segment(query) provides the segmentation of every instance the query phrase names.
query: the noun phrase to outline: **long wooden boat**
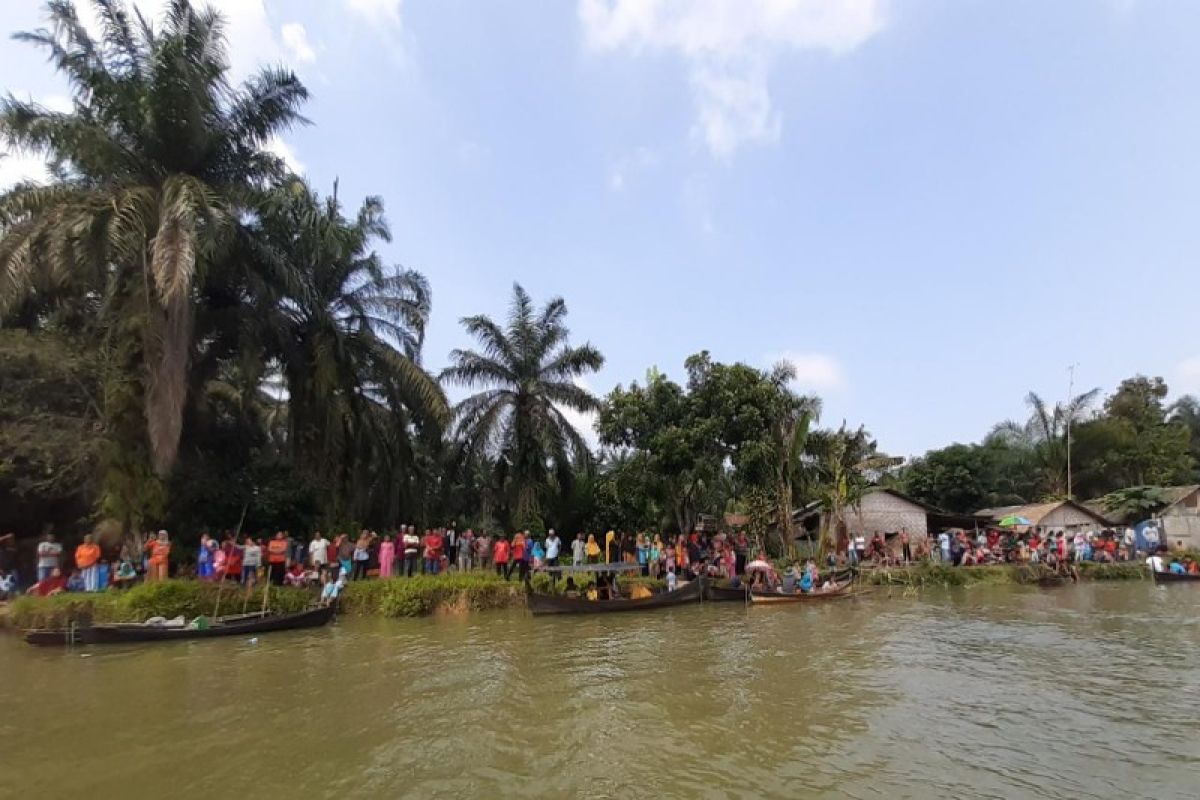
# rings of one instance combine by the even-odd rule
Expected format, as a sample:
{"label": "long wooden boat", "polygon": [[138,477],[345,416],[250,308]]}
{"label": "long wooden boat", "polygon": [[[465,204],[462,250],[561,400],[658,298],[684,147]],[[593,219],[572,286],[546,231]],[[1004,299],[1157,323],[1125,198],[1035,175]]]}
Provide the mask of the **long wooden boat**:
{"label": "long wooden boat", "polygon": [[534,615],[563,614],[586,614],[646,610],[672,606],[698,601],[702,598],[706,581],[698,578],[672,591],[664,592],[643,598],[624,598],[605,600],[591,600],[581,597],[572,597],[527,591],[528,607]]}
{"label": "long wooden boat", "polygon": [[748,602],[748,583],[738,587],[726,585],[718,585],[714,583],[709,583],[705,590],[705,599],[710,602]]}
{"label": "long wooden boat", "polygon": [[1167,571],[1152,571],[1153,580],[1158,583],[1200,582],[1200,574],[1185,573],[1181,574]]}
{"label": "long wooden boat", "polygon": [[162,625],[128,624],[96,624],[68,630],[32,630],[25,633],[27,643],[43,646],[60,646],[70,644],[110,644],[169,641],[214,638],[224,636],[249,635],[276,631],[313,628],[325,625],[334,617],[335,609],[332,605],[298,612],[279,614],[253,614],[215,620],[203,628],[174,627]]}
{"label": "long wooden boat", "polygon": [[851,590],[854,579],[850,579],[826,589],[815,589],[807,593],[798,591],[793,593],[785,593],[776,591],[757,589],[751,591],[750,596],[753,604],[775,604],[818,601],[823,600],[844,599],[854,596]]}

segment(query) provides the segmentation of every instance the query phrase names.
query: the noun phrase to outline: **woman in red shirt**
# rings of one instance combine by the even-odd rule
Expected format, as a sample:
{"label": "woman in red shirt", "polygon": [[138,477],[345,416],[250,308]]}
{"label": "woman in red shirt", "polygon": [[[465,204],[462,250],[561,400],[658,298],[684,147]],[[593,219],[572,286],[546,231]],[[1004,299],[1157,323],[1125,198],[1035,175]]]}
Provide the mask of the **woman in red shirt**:
{"label": "woman in red shirt", "polygon": [[502,535],[497,535],[495,543],[493,547],[493,560],[497,575],[504,576],[507,580],[507,569],[509,561],[510,551],[510,546],[508,540]]}
{"label": "woman in red shirt", "polygon": [[526,552],[527,544],[523,533],[519,532],[514,535],[511,546],[511,559],[506,574],[506,580],[510,577],[514,569],[519,567],[521,571],[520,576],[522,580],[526,575],[527,566],[526,559]]}

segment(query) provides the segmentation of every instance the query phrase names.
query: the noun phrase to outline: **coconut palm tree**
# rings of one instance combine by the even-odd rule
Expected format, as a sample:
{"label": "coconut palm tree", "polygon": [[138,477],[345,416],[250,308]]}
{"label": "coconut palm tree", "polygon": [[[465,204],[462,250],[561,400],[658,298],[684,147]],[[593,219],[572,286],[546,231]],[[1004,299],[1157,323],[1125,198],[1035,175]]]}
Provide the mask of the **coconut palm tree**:
{"label": "coconut palm tree", "polygon": [[[0,136],[12,149],[46,158],[53,179],[46,185],[22,184],[0,196],[0,311],[70,286],[97,300],[97,328],[118,354],[120,397],[144,418],[144,444],[124,440],[117,445],[125,453],[143,449],[156,474],[166,476],[176,461],[191,386],[189,367],[198,347],[197,310],[202,292],[221,270],[264,190],[287,173],[283,163],[265,148],[272,137],[303,120],[298,111],[308,93],[291,71],[264,69],[239,88],[229,85],[222,17],[210,9],[196,10],[188,0],[172,0],[158,28],[120,0],[93,0],[101,28],[96,38],[82,25],[71,0],[53,0],[47,4],[49,27],[15,37],[45,50],[72,87],[73,109],[62,113],[10,96],[0,101]],[[108,416],[130,418],[129,408],[108,408]],[[129,436],[139,432],[115,424]]]}
{"label": "coconut palm tree", "polygon": [[[335,185],[333,194],[323,199],[298,179],[279,189],[265,205],[259,225],[262,238],[271,243],[272,254],[304,278],[299,291],[266,305],[259,318],[261,338],[280,363],[288,395],[290,444],[298,466],[319,478],[330,491],[331,515],[340,513],[339,504],[361,487],[360,498],[387,493],[377,487],[386,484],[394,491],[413,465],[413,436],[418,426],[443,426],[449,419],[449,409],[439,384],[420,366],[420,352],[431,308],[430,288],[418,271],[385,265],[373,246],[376,241],[391,241],[380,198],[366,198],[353,219],[344,217]],[[398,503],[394,497],[385,504],[394,511]]]}
{"label": "coconut palm tree", "polygon": [[1035,392],[1030,392],[1025,399],[1031,413],[1024,425],[1010,420],[994,426],[989,438],[1027,449],[1034,457],[1042,474],[1042,488],[1049,497],[1067,497],[1067,430],[1082,420],[1099,394],[1099,389],[1095,388],[1072,398],[1070,402],[1050,405]]}
{"label": "coconut palm tree", "polygon": [[582,413],[598,411],[600,402],[576,380],[601,368],[605,359],[592,345],[570,346],[565,321],[567,306],[561,298],[550,299],[539,312],[522,286],[515,284],[507,325],[503,327],[485,315],[463,318],[462,324],[481,346],[480,351],[456,349],[450,355],[451,365],[441,373],[445,382],[482,390],[462,401],[455,410],[455,433],[461,447],[469,453],[476,451],[494,457],[498,474],[503,475],[511,516],[519,524],[539,517],[547,491],[563,489],[569,484],[573,462],[590,459],[589,447],[564,412],[564,408]]}

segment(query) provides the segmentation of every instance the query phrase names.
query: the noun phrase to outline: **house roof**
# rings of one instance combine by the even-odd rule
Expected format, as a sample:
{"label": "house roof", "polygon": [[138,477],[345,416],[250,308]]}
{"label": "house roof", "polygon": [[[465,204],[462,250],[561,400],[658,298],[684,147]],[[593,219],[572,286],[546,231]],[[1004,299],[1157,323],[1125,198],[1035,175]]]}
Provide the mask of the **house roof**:
{"label": "house roof", "polygon": [[1177,504],[1191,496],[1195,492],[1200,491],[1200,484],[1168,487],[1163,487],[1161,491],[1166,501],[1167,508]]}
{"label": "house roof", "polygon": [[1062,500],[1043,503],[1007,506],[979,510],[975,515],[989,518],[997,522],[1007,516],[1014,515],[1029,519],[1031,524],[1039,525],[1042,519],[1063,506],[1068,505],[1085,514],[1094,518],[1097,522],[1108,525],[1113,523],[1102,514],[1082,504],[1072,500]]}
{"label": "house roof", "polygon": [[[930,514],[947,514],[941,509],[937,508],[889,487],[873,486],[867,489],[865,494],[870,494],[878,492],[883,492],[894,496],[919,507]],[[820,513],[820,502],[813,502],[793,511],[793,521],[799,521]]]}

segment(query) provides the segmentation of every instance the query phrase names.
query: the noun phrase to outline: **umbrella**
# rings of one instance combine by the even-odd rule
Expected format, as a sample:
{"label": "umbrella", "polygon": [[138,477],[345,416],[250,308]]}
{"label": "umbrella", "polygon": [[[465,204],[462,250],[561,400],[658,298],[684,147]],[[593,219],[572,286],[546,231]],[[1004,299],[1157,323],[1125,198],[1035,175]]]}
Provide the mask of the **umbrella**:
{"label": "umbrella", "polygon": [[747,573],[755,571],[759,571],[774,572],[773,567],[767,562],[760,559],[750,561],[746,566],[745,570]]}
{"label": "umbrella", "polygon": [[1000,520],[998,524],[1003,527],[1027,526],[1031,524],[1030,520],[1022,516],[1016,515],[1009,515]]}

